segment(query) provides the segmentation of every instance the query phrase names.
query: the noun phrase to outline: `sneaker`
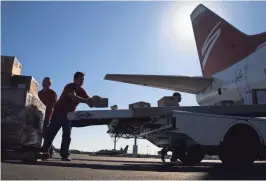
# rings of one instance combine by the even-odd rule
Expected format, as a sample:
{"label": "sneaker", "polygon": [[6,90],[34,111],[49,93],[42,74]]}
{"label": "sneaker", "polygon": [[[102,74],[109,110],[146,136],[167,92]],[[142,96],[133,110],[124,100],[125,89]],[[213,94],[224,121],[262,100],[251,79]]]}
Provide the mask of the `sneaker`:
{"label": "sneaker", "polygon": [[63,161],[71,161],[71,158],[69,157],[64,157],[60,159]]}

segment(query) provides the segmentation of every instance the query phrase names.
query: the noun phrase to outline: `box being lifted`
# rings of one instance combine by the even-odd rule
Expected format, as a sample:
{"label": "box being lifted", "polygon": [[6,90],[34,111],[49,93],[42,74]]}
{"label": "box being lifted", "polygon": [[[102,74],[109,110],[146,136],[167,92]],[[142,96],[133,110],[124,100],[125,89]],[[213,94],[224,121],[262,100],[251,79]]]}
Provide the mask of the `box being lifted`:
{"label": "box being lifted", "polygon": [[12,56],[2,56],[1,54],[1,74],[3,74],[3,73],[11,76],[12,75],[20,75],[22,70],[22,66],[20,62],[18,61],[16,57]]}
{"label": "box being lifted", "polygon": [[129,109],[140,108],[144,108],[151,107],[150,103],[145,102],[141,101],[140,102],[136,102],[136,103],[129,104]]}
{"label": "box being lifted", "polygon": [[104,108],[108,107],[108,98],[103,98],[95,96],[92,97],[93,99],[92,98],[93,102],[92,100],[93,107],[100,108]]}
{"label": "box being lifted", "polygon": [[159,101],[158,99],[158,107],[162,107],[173,106],[179,106],[178,99],[176,97],[170,96],[166,96],[162,97]]}

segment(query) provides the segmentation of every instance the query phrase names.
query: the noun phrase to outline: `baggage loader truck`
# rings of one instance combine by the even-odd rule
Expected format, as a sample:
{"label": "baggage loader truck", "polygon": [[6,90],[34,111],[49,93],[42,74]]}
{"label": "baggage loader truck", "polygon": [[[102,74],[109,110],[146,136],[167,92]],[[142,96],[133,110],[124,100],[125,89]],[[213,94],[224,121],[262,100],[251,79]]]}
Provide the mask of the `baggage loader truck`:
{"label": "baggage loader truck", "polygon": [[230,165],[249,165],[258,160],[266,160],[266,119],[262,116],[266,117],[266,105],[243,105],[241,106],[200,106],[178,107],[162,107],[140,108],[125,110],[108,110],[86,111],[77,111],[68,114],[68,119],[72,120],[73,127],[82,127],[96,125],[109,125],[108,133],[113,133],[122,137],[131,138],[136,136],[146,139],[158,147],[163,148],[167,151],[173,151],[175,161],[178,159],[183,163],[187,165],[193,165],[201,162],[205,155],[218,155],[223,164]]}

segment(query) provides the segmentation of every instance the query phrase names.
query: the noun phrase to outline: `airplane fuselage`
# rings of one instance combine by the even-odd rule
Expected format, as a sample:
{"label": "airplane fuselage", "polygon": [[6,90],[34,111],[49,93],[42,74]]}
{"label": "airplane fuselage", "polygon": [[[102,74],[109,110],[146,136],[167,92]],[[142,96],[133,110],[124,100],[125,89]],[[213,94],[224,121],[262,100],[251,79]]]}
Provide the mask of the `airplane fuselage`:
{"label": "airplane fuselage", "polygon": [[232,101],[236,104],[243,104],[243,97],[245,93],[250,91],[253,89],[266,89],[266,46],[264,45],[263,47],[257,50],[242,60],[230,67],[224,70],[213,75],[214,80],[212,84],[203,92],[196,95],[196,97],[198,104],[203,106],[214,105],[218,104],[224,101]]}

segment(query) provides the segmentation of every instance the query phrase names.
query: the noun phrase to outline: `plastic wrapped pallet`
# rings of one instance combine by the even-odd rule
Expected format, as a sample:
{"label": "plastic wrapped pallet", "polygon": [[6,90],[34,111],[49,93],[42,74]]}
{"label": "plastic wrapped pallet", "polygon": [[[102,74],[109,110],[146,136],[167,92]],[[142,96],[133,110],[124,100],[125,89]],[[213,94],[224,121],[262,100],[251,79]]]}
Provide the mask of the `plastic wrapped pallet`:
{"label": "plastic wrapped pallet", "polygon": [[1,137],[2,144],[15,145],[40,147],[42,140],[42,130],[45,113],[45,107],[43,103],[39,99],[37,96],[33,95],[22,89],[7,88],[2,89],[1,106],[1,124],[2,128]]}

